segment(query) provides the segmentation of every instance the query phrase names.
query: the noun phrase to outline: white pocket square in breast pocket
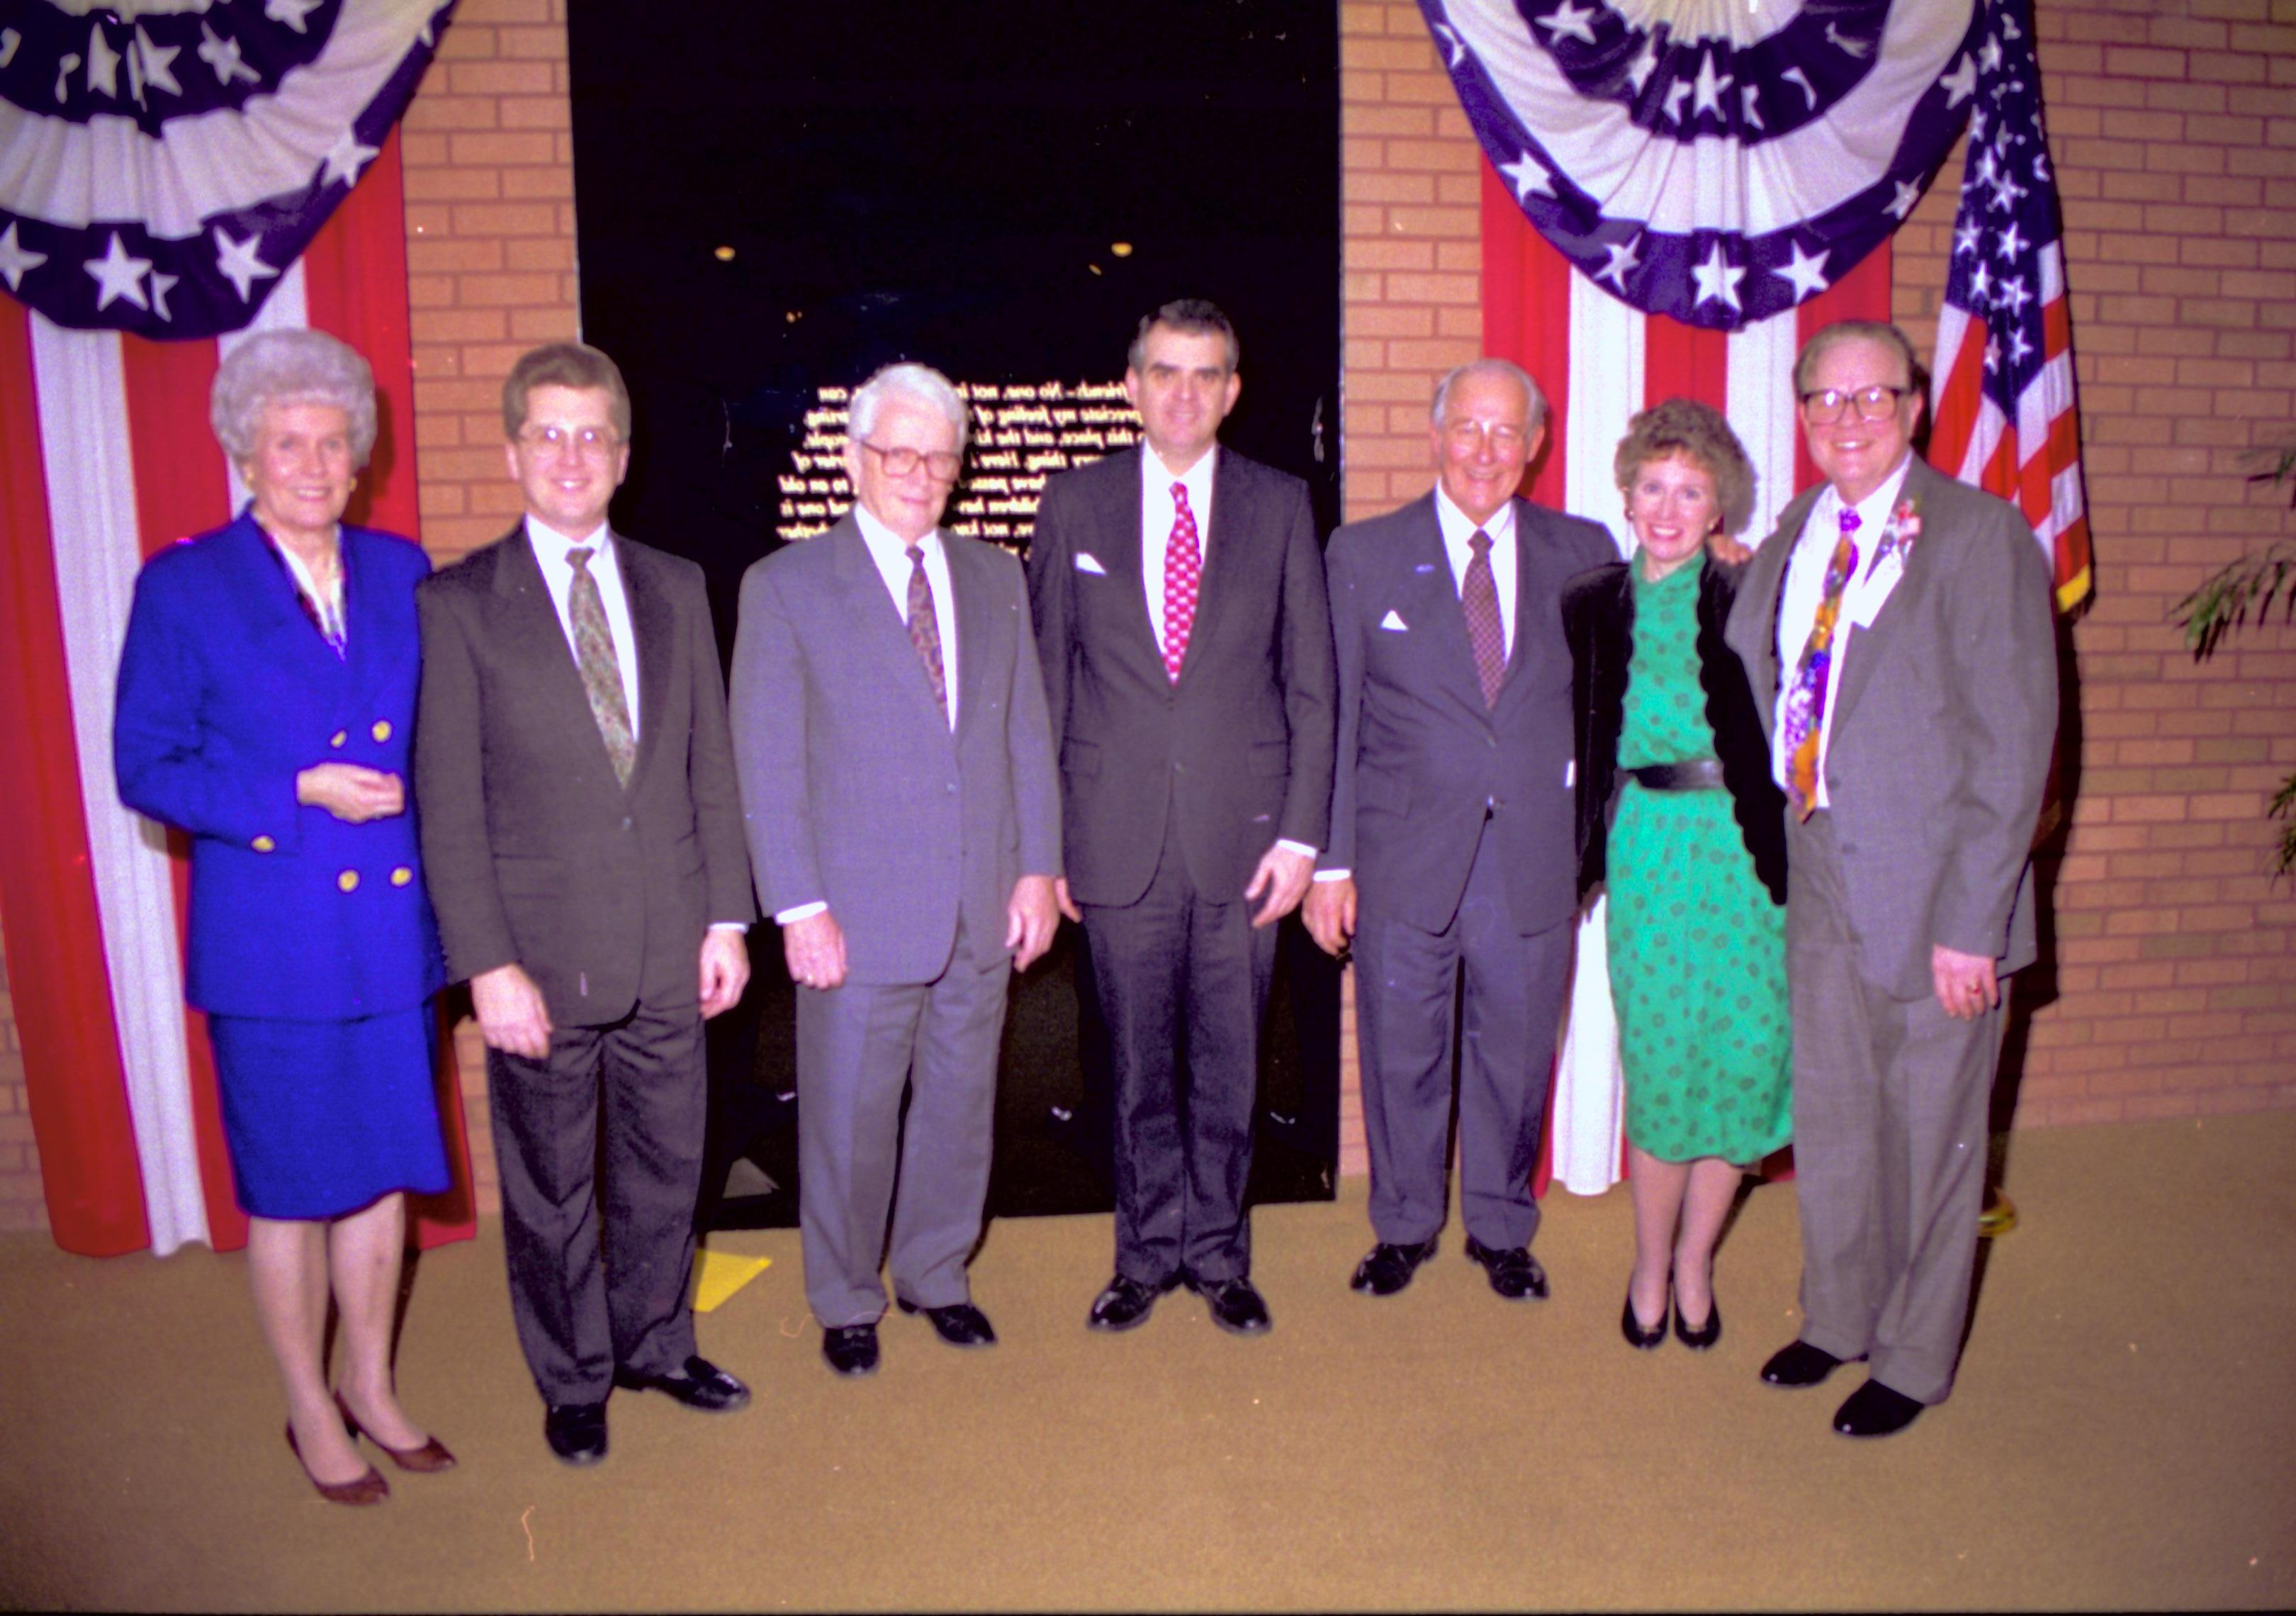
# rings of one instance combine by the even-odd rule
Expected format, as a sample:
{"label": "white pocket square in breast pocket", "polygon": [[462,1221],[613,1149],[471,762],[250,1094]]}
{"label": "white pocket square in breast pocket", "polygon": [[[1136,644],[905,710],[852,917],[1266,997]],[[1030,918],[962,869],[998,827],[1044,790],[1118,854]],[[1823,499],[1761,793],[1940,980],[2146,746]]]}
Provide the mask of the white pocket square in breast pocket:
{"label": "white pocket square in breast pocket", "polygon": [[1074,558],[1074,567],[1078,571],[1098,576],[1105,576],[1105,570],[1094,555],[1086,552],[1078,552]]}
{"label": "white pocket square in breast pocket", "polygon": [[1396,611],[1390,608],[1378,626],[1382,630],[1398,632],[1406,631],[1407,626]]}

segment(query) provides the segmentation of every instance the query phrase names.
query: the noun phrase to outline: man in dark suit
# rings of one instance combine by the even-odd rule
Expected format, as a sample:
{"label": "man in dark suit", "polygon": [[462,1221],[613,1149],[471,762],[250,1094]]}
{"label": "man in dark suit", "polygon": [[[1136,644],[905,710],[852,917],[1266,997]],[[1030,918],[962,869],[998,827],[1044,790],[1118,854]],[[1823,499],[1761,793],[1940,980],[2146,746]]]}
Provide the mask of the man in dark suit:
{"label": "man in dark suit", "polygon": [[1251,1281],[1244,1198],[1251,1151],[1260,1027],[1275,953],[1275,923],[1300,903],[1328,825],[1332,728],[1332,663],[1323,570],[1305,484],[1217,446],[1217,434],[1242,388],[1234,327],[1210,303],[1181,299],[1143,319],[1129,354],[1125,386],[1143,421],[1146,444],[1058,475],[1046,484],[1029,555],[1029,587],[1052,729],[1059,745],[1067,871],[1062,911],[1081,922],[1109,1037],[1114,1091],[1116,1274],[1091,1307],[1089,1325],[1114,1332],[1143,1323],[1158,1295],[1185,1281],[1203,1298],[1216,1324],[1241,1335],[1267,1331],[1270,1316]]}
{"label": "man in dark suit", "polygon": [[1848,1436],[1890,1435],[1948,1395],[1967,1313],[1987,1158],[1988,1103],[2004,1027],[2002,979],[2036,958],[2030,857],[2058,710],[2049,568],[2033,533],[2013,506],[1936,473],[1911,452],[1923,406],[1910,344],[1890,324],[1843,321],[1815,335],[1796,363],[1795,380],[1806,442],[1826,481],[1791,503],[1746,573],[1726,629],[1773,732],[1773,762],[1788,799],[1787,961],[1794,1028],[1794,1141],[1804,1258],[1801,1333],[1762,1369],[1771,1385],[1815,1386],[1844,1360],[1867,1358],[1870,1377],[1837,1411],[1833,1429]]}
{"label": "man in dark suit", "polygon": [[1559,612],[1565,581],[1618,555],[1603,529],[1515,497],[1525,468],[1545,438],[1546,403],[1530,377],[1511,363],[1488,358],[1450,372],[1436,390],[1431,439],[1438,487],[1395,513],[1340,529],[1327,554],[1341,699],[1332,836],[1305,909],[1308,930],[1332,953],[1352,946],[1374,1246],[1352,1276],[1357,1292],[1392,1295],[1433,1252],[1447,1209],[1456,991],[1465,971],[1458,1112],[1465,1249],[1506,1300],[1544,1299],[1548,1280],[1529,1247],[1540,1216],[1529,1189],[1570,958],[1576,913],[1571,665]]}
{"label": "man in dark suit", "polygon": [[748,1389],[696,1353],[687,1289],[706,1107],[702,1021],[735,1005],[748,980],[745,925],[751,913],[719,662],[700,569],[611,531],[606,510],[629,462],[629,399],[618,367],[596,349],[555,343],[521,357],[503,388],[507,465],[526,502],[524,520],[502,539],[424,580],[417,595],[424,656],[415,772],[423,853],[452,976],[467,980],[485,1041],[514,1323],[545,1407],[545,1438],[561,1460],[589,1464],[606,1454],[605,1402],[612,1387],[651,1388],[708,1412],[744,1407]]}
{"label": "man in dark suit", "polygon": [[857,503],[827,533],[758,561],[744,577],[732,681],[734,744],[757,892],[782,929],[790,972],[797,984],[800,1218],[807,1292],[832,1369],[853,1376],[875,1370],[888,1251],[894,1299],[956,1347],[993,1346],[995,1331],[970,1296],[966,1266],[980,1232],[991,1159],[996,1062],[1010,977],[1044,954],[1058,926],[1059,814],[1050,734],[1020,567],[1002,550],[937,527],[962,462],[966,410],[944,376],[918,364],[884,368],[854,395],[844,455]]}

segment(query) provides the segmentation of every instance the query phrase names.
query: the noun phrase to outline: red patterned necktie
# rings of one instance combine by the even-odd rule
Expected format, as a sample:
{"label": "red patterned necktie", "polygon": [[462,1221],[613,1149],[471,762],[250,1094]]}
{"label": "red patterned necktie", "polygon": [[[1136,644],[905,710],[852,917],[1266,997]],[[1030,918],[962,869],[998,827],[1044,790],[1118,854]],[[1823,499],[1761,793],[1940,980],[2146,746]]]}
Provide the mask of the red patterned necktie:
{"label": "red patterned necktie", "polygon": [[1489,554],[1492,540],[1480,527],[1468,541],[1472,555],[1461,580],[1461,599],[1480,685],[1488,709],[1495,706],[1505,678],[1506,654],[1503,624]]}
{"label": "red patterned necktie", "polygon": [[1807,822],[1816,807],[1817,762],[1825,710],[1834,631],[1847,581],[1856,571],[1857,555],[1854,537],[1861,521],[1855,508],[1844,505],[1840,513],[1840,537],[1828,563],[1822,596],[1786,701],[1783,741],[1790,760],[1788,789],[1791,807],[1800,819]]}
{"label": "red patterned necktie", "polygon": [[1171,485],[1176,517],[1166,547],[1163,603],[1164,660],[1170,681],[1177,683],[1186,652],[1198,600],[1201,570],[1201,549],[1197,526],[1183,482]]}
{"label": "red patterned necktie", "polygon": [[937,703],[946,715],[947,708],[947,685],[933,595],[921,546],[910,544],[905,551],[913,566],[907,587],[907,632],[917,652]]}

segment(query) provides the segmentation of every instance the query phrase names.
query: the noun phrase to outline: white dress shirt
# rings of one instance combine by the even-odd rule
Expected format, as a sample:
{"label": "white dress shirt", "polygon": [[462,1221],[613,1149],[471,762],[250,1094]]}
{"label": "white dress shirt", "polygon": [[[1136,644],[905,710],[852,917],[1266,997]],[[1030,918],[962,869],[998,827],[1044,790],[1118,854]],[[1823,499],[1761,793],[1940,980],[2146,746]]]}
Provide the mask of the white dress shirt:
{"label": "white dress shirt", "polygon": [[[1489,562],[1500,613],[1504,652],[1511,657],[1517,607],[1518,551],[1515,542],[1515,515],[1511,498],[1480,529],[1490,540]],[[1478,525],[1449,499],[1447,492],[1439,484],[1435,494],[1439,524],[1456,591],[1463,595],[1464,575],[1472,559],[1471,541]]]}
{"label": "white dress shirt", "polygon": [[[1782,788],[1790,788],[1792,759],[1784,742],[1787,693],[1791,691],[1824,594],[1826,570],[1841,537],[1841,499],[1829,485],[1816,499],[1789,560],[1775,625],[1780,683],[1772,742],[1774,778]],[[1900,575],[1898,565],[1875,570],[1876,553],[1911,461],[1910,455],[1857,507],[1857,569],[1845,587],[1833,632],[1816,762],[1816,807],[1829,808],[1824,765],[1847,652],[1857,623],[1869,621]]]}
{"label": "white dress shirt", "polygon": [[[952,731],[955,727],[960,652],[953,597],[945,547],[937,528],[918,541],[931,592],[946,690],[946,714]],[[853,512],[868,552],[890,595],[898,619],[906,626],[908,617],[908,599],[912,564],[907,555],[907,541],[900,538],[857,501]]]}
{"label": "white dress shirt", "polygon": [[568,554],[578,547],[591,549],[586,569],[598,586],[618,666],[634,742],[639,733],[638,678],[634,632],[618,557],[608,524],[603,523],[581,539],[568,539],[529,513],[524,518],[525,533],[549,592],[570,653],[578,667],[579,661],[570,615],[571,564]]}

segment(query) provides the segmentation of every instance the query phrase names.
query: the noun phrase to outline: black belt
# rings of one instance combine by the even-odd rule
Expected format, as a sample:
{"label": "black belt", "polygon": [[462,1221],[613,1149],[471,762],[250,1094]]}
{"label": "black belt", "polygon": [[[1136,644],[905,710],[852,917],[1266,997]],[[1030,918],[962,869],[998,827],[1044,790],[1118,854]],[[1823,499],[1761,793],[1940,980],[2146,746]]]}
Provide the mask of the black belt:
{"label": "black belt", "polygon": [[1722,767],[1718,759],[1709,759],[1692,761],[1669,763],[1625,769],[1622,774],[1647,790],[1657,791],[1718,790],[1726,787]]}

